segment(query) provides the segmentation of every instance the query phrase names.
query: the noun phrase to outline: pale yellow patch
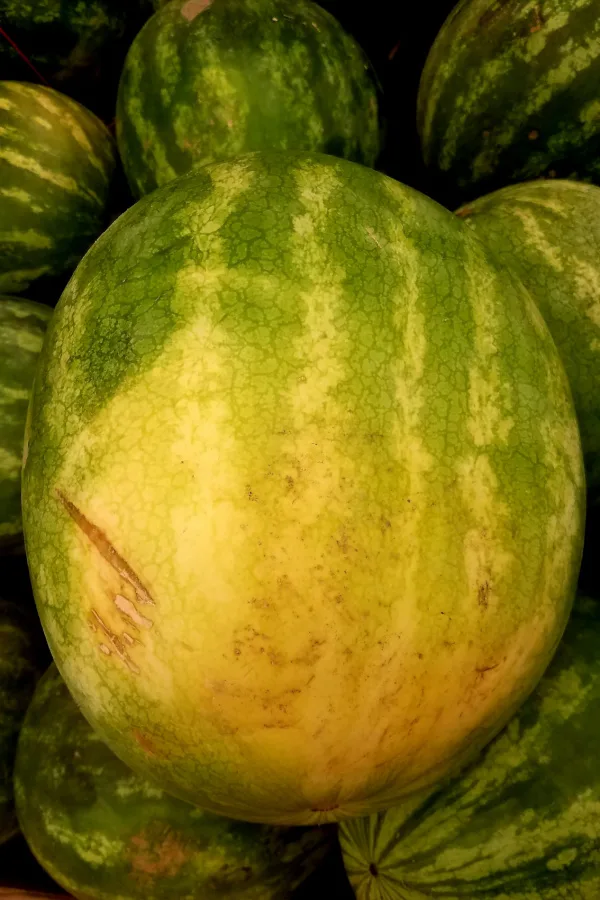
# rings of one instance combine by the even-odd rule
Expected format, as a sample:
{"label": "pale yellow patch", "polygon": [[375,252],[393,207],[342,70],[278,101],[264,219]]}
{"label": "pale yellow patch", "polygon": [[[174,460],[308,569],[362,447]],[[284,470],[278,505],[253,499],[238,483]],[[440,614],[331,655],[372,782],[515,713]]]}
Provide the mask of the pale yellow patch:
{"label": "pale yellow patch", "polygon": [[54,243],[52,238],[45,234],[30,229],[26,231],[12,230],[8,232],[0,232],[0,242],[7,244],[25,244],[34,249],[46,249],[52,247]]}
{"label": "pale yellow patch", "polygon": [[465,269],[469,274],[470,288],[468,292],[475,325],[474,354],[469,371],[468,401],[469,405],[468,429],[476,446],[483,448],[492,444],[506,442],[514,423],[510,413],[512,389],[503,381],[502,367],[499,362],[498,331],[499,327],[498,316],[501,300],[498,291],[498,283],[493,271],[474,265]]}
{"label": "pale yellow patch", "polygon": [[69,819],[54,809],[49,810],[42,804],[41,813],[46,833],[54,840],[61,844],[67,845],[74,852],[86,863],[91,866],[100,867],[106,864],[107,858],[112,859],[119,858],[125,850],[123,842],[115,838],[108,838],[105,833],[88,831],[79,833],[74,829]]}
{"label": "pale yellow patch", "polygon": [[28,285],[35,280],[45,274],[51,272],[51,266],[40,266],[35,268],[13,270],[5,274],[0,274],[0,292],[4,291],[9,292],[13,290],[19,290],[24,286]]}
{"label": "pale yellow patch", "polygon": [[0,109],[9,110],[14,108],[14,103],[5,97],[0,97]]}
{"label": "pale yellow patch", "polygon": [[15,388],[8,385],[3,385],[0,394],[0,405],[5,404],[3,403],[11,404],[15,401],[20,400],[27,400],[29,393],[28,389],[20,388]]}
{"label": "pale yellow patch", "polygon": [[525,209],[515,206],[512,211],[514,216],[519,220],[524,229],[527,241],[535,247],[549,264],[557,271],[562,271],[564,267],[560,252],[556,246],[547,238],[539,221],[539,217]]}
{"label": "pale yellow patch", "polygon": [[17,168],[22,169],[35,175],[43,180],[47,181],[64,190],[70,193],[80,193],[80,188],[76,181],[69,176],[59,173],[52,169],[47,169],[42,166],[33,158],[6,147],[0,147],[0,159],[4,160]]}
{"label": "pale yellow patch", "polygon": [[41,116],[33,116],[32,119],[35,123],[45,130],[51,131],[53,127],[51,122]]}
{"label": "pale yellow patch", "polygon": [[572,299],[576,304],[595,325],[600,328],[600,260],[595,264],[573,256],[570,260],[569,267],[576,287],[577,295]]}
{"label": "pale yellow patch", "polygon": [[29,209],[33,212],[41,212],[43,208],[33,202],[32,194],[18,187],[0,187],[0,195],[17,201],[26,204]]}
{"label": "pale yellow patch", "polygon": [[302,215],[294,216],[293,223],[294,232],[300,237],[305,237],[311,234],[314,230],[314,224],[310,215],[311,214],[300,214]]}
{"label": "pale yellow patch", "polygon": [[579,116],[582,122],[587,125],[597,125],[598,121],[600,118],[600,100],[596,99],[586,104],[581,110]]}
{"label": "pale yellow patch", "polygon": [[19,471],[21,466],[21,459],[19,455],[11,452],[6,448],[0,445],[0,467],[5,474],[13,474]]}
{"label": "pale yellow patch", "polygon": [[471,526],[464,536],[464,565],[471,604],[483,614],[492,616],[502,593],[498,594],[498,584],[515,562],[513,554],[506,550],[505,522],[508,511],[506,505],[500,498],[497,481],[487,455],[481,454],[468,457],[460,464],[459,471],[461,490],[470,513]]}

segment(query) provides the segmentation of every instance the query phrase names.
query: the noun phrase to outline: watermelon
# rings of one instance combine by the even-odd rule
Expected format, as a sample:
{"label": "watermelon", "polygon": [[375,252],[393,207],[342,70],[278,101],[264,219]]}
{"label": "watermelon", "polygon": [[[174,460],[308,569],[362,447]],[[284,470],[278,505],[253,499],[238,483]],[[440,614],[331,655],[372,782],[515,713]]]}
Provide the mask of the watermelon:
{"label": "watermelon", "polygon": [[0,79],[43,82],[93,107],[96,112],[113,116],[118,76],[130,42],[152,10],[150,0],[129,0],[125,3],[114,0],[36,0],[0,0]]}
{"label": "watermelon", "polygon": [[421,78],[418,101],[418,126],[426,165],[441,173],[441,183],[452,193],[452,204],[517,182],[541,176],[600,181],[600,23],[597,0],[461,0],[443,25],[429,53]]}
{"label": "watermelon", "polygon": [[60,275],[74,268],[87,249],[103,228],[111,178],[116,161],[112,138],[106,128],[95,115],[70,98],[46,87],[2,80],[0,84],[0,292],[21,292],[39,278]]}
{"label": "watermelon", "polygon": [[283,828],[251,824],[213,815],[164,793],[156,785],[137,776],[102,743],[80,712],[53,664],[39,682],[20,734],[15,771],[15,793],[19,823],[32,852],[49,874],[75,897],[90,900],[165,900],[176,897],[215,900],[230,896],[255,900],[283,900],[325,858],[335,833],[327,828]]}
{"label": "watermelon", "polygon": [[377,90],[362,50],[329,13],[307,0],[173,0],[153,15],[137,36],[128,54],[119,85],[116,122],[118,146],[132,192],[138,197],[199,165],[249,151],[299,149],[321,151],[373,165],[380,149]]}
{"label": "watermelon", "polygon": [[590,497],[595,504],[600,500],[600,187],[564,180],[538,180],[501,189],[459,209],[458,214],[489,247],[500,260],[515,271],[533,296],[554,338],[569,377],[579,421]]}
{"label": "watermelon", "polygon": [[0,548],[5,548],[21,540],[21,467],[25,425],[29,396],[39,353],[41,349],[46,328],[52,313],[51,308],[25,299],[0,296]]}
{"label": "watermelon", "polygon": [[123,761],[173,794],[224,816],[282,824],[322,822],[388,807],[401,796],[438,780],[491,739],[540,678],[565,627],[581,555],[584,479],[579,433],[564,369],[539,311],[515,275],[500,266],[461,220],[431,200],[372,169],[324,154],[256,153],[197,169],[158,189],[125,212],[91,247],[63,293],[48,331],[32,391],[23,480],[24,534],[36,601],[58,668],[90,723]]}
{"label": "watermelon", "polygon": [[559,650],[535,692],[477,761],[461,775],[426,798],[365,818],[344,822],[339,832],[346,868],[358,900],[410,900],[435,896],[448,900],[595,900],[600,894],[600,772],[598,768],[600,703],[600,603],[579,595]]}
{"label": "watermelon", "polygon": [[43,671],[38,662],[43,656],[40,649],[41,645],[39,624],[34,615],[14,602],[0,596],[0,844],[19,831],[14,807],[13,786],[13,770],[18,734],[37,681]]}

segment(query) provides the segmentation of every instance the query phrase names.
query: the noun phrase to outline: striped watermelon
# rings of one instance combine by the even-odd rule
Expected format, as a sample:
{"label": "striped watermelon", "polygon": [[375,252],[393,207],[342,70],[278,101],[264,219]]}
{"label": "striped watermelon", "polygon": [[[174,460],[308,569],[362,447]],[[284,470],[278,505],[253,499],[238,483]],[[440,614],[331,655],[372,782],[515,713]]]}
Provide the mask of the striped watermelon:
{"label": "striped watermelon", "polygon": [[436,897],[452,900],[595,900],[600,894],[600,772],[598,768],[600,705],[600,603],[579,596],[559,650],[535,692],[477,762],[461,776],[426,799],[366,818],[344,822],[339,833],[345,864],[358,900],[413,900]]}
{"label": "striped watermelon", "polygon": [[254,153],[180,177],[132,206],[96,242],[75,272],[50,324],[33,393],[23,496],[26,546],[36,600],[58,667],[90,723],[125,762],[172,793],[220,814],[281,824],[331,820],[387,807],[406,793],[436,781],[490,739],[542,675],[565,625],[580,559],[584,482],[578,430],[564,370],[540,314],[517,278],[497,264],[459,219],[424,196],[364,166],[323,155]]}
{"label": "striped watermelon", "polygon": [[578,415],[584,453],[588,489],[594,502],[600,501],[600,187],[569,181],[539,180],[509,187],[485,196],[459,210],[458,214],[490,248],[502,262],[515,271],[533,296],[553,336],[568,374]]}
{"label": "striped watermelon", "polygon": [[19,830],[14,807],[13,784],[13,770],[18,734],[37,681],[43,669],[38,666],[41,658],[46,665],[46,659],[41,649],[42,645],[39,624],[35,616],[15,603],[0,596],[0,844],[12,836]]}
{"label": "striped watermelon", "polygon": [[15,767],[15,797],[19,823],[32,852],[51,876],[75,897],[90,900],[173,900],[222,900],[225,896],[243,900],[284,900],[319,865],[331,847],[335,832],[327,828],[301,829],[254,825],[213,815],[170,796],[129,770],[93,732],[72,698],[53,664],[39,683],[21,730]]}
{"label": "striped watermelon", "polygon": [[150,0],[129,0],[125,3],[113,0],[0,0],[0,79],[42,81],[93,107],[96,112],[113,116],[118,76],[131,40],[152,9]]}
{"label": "striped watermelon", "polygon": [[3,80],[0,84],[0,292],[21,292],[40,277],[58,276],[74,268],[84,253],[103,228],[111,178],[116,163],[113,143],[107,129],[92,113],[69,98],[47,87]]}
{"label": "striped watermelon", "polygon": [[513,183],[543,175],[600,181],[600,18],[595,0],[462,0],[444,23],[431,49],[421,79],[418,102],[418,123],[425,162],[443,175],[442,181],[452,196],[452,204]]}
{"label": "striped watermelon", "polygon": [[376,87],[361,49],[332,16],[309,0],[174,0],[158,11],[138,34],[128,54],[119,87],[117,110],[117,141],[132,192],[139,197],[199,164],[255,150],[304,149],[321,151],[372,165],[378,155],[380,144]]}
{"label": "striped watermelon", "polygon": [[24,435],[28,401],[38,357],[42,344],[46,327],[52,313],[49,307],[25,299],[0,296],[0,550],[21,542],[22,531],[21,518],[21,469]]}

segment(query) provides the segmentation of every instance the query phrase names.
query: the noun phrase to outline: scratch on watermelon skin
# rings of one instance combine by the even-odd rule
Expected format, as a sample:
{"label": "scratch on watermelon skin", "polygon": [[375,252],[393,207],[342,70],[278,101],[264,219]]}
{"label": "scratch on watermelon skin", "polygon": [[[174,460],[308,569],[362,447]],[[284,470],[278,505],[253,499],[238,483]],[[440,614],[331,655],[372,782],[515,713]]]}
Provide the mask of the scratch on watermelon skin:
{"label": "scratch on watermelon skin", "polygon": [[534,298],[550,330],[561,355],[572,389],[582,437],[588,491],[591,501],[597,504],[600,494],[600,187],[571,181],[540,180],[512,186],[482,197],[457,211],[468,226],[485,242],[501,261],[517,273]]}
{"label": "scratch on watermelon skin", "polygon": [[18,825],[14,807],[13,784],[13,769],[18,735],[37,681],[41,673],[39,666],[40,650],[37,617],[33,617],[14,603],[0,597],[0,844],[18,832]]}
{"label": "scratch on watermelon skin", "polygon": [[134,774],[96,735],[73,701],[54,664],[39,683],[21,731],[15,773],[15,791],[19,821],[32,852],[54,879],[74,896],[95,900],[217,900],[231,896],[245,900],[284,900],[314,870],[332,848],[335,832],[327,828],[298,829],[253,825],[213,815],[164,793],[160,788]]}
{"label": "scratch on watermelon skin", "polygon": [[445,184],[457,186],[455,202],[465,201],[511,183],[544,176],[600,181],[600,102],[597,91],[600,80],[600,23],[596,0],[462,0],[450,15],[433,44],[422,75],[418,101],[418,123],[425,162],[445,175]]}
{"label": "scratch on watermelon skin", "polygon": [[600,894],[600,775],[598,770],[600,705],[600,605],[596,599],[578,597],[561,645],[538,687],[504,730],[466,773],[423,800],[370,817],[341,823],[340,837],[346,868],[358,900],[414,900],[427,897],[456,900],[595,900]]}
{"label": "scratch on watermelon skin", "polygon": [[21,498],[21,471],[27,408],[35,371],[46,328],[52,314],[52,309],[43,305],[17,297],[13,298],[0,295],[0,549],[22,541]]}
{"label": "scratch on watermelon skin", "polygon": [[[36,600],[57,665],[90,722],[123,760],[173,793],[228,816],[287,824],[321,821],[383,808],[462,762],[496,732],[541,675],[565,626],[581,556],[584,480],[578,429],[564,369],[540,313],[522,285],[455,216],[419,194],[366,167],[325,155],[254,153],[184,175],[144,198],[116,221],[86,254],[61,299],[49,328],[33,393],[23,492],[25,535]],[[133,571],[155,603],[139,605],[133,585],[115,568],[65,508],[61,495],[73,504]],[[153,625],[132,631],[121,596]]]}
{"label": "scratch on watermelon skin", "polygon": [[373,166],[381,148],[376,87],[363,51],[329,13],[307,0],[214,0],[210,3],[180,0],[167,4],[148,21],[131,46],[120,81],[117,105],[117,141],[131,189],[139,197],[195,166],[255,150],[317,150]]}
{"label": "scratch on watermelon skin", "polygon": [[104,125],[89,111],[71,99],[49,88],[17,82],[0,81],[0,291],[20,293],[42,276],[56,276],[73,269],[103,227],[111,179],[116,160],[113,141]]}

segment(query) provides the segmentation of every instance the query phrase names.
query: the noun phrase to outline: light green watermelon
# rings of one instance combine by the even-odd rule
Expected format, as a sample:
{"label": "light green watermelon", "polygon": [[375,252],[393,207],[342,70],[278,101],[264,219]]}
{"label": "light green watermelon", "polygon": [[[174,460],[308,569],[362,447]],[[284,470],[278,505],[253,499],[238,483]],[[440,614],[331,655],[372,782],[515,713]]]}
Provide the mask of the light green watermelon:
{"label": "light green watermelon", "polygon": [[43,341],[46,328],[52,314],[52,308],[21,298],[0,295],[0,550],[22,543],[21,502],[21,471],[25,426],[28,402],[36,365]]}
{"label": "light green watermelon", "polygon": [[418,100],[418,124],[424,158],[433,173],[438,172],[453,205],[512,183],[543,176],[600,181],[600,18],[595,0],[461,0],[443,25],[431,49],[421,77]]}
{"label": "light green watermelon", "polygon": [[41,277],[59,277],[73,269],[104,226],[111,179],[116,161],[113,141],[107,129],[97,117],[73,100],[44,86],[0,80],[0,292],[19,293]]}
{"label": "light green watermelon", "polygon": [[144,26],[130,48],[119,85],[116,122],[118,146],[131,189],[139,197],[198,165],[256,150],[319,150],[372,166],[381,149],[376,86],[367,61],[359,46],[330,14],[309,0],[175,0],[163,6]]}
{"label": "light green watermelon", "polygon": [[121,759],[174,794],[222,815],[281,824],[332,820],[388,807],[406,794],[435,782],[473,755],[499,730],[539,679],[556,647],[568,615],[581,555],[584,479],[578,428],[564,369],[539,311],[517,277],[499,265],[460,219],[424,196],[366,167],[324,155],[255,153],[184,175],[130,207],[96,242],[75,272],[50,324],[32,394],[28,450],[23,476],[24,531],[36,602],[58,667],[89,721]]}
{"label": "light green watermelon", "polygon": [[559,650],[535,692],[477,762],[460,777],[421,802],[407,804],[367,818],[344,822],[339,833],[347,871],[358,900],[421,900],[428,897],[449,900],[597,900],[600,893],[600,770],[597,763],[600,752],[600,603],[579,596]]}
{"label": "light green watermelon", "polygon": [[284,900],[316,868],[331,847],[334,834],[328,827],[304,829],[254,825],[213,815],[170,796],[133,773],[99,739],[80,712],[53,664],[37,687],[20,734],[15,771],[15,793],[19,823],[32,852],[50,875],[73,896],[87,900],[217,900],[230,897],[242,900]]}
{"label": "light green watermelon", "polygon": [[13,784],[13,769],[16,751],[18,734],[37,681],[46,666],[46,658],[42,651],[43,644],[37,619],[31,611],[4,597],[5,585],[1,584],[0,592],[0,845],[19,830],[14,807]]}
{"label": "light green watermelon", "polygon": [[571,386],[578,415],[584,453],[588,488],[593,501],[597,503],[600,497],[600,187],[569,181],[538,180],[509,187],[485,196],[458,210],[458,215],[489,247],[501,262],[517,273],[534,298],[550,330],[561,355]]}

